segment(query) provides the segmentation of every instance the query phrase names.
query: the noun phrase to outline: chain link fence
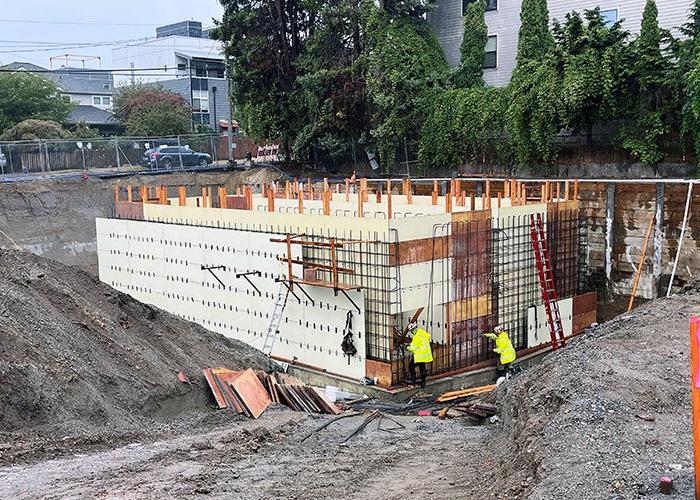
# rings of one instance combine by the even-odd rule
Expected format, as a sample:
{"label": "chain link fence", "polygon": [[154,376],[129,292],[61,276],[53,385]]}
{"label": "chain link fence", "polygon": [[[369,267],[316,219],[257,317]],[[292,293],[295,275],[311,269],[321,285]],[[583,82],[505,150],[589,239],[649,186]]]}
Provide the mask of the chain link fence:
{"label": "chain link fence", "polygon": [[[228,161],[228,137],[219,135],[183,135],[168,137],[122,137],[79,139],[0,142],[0,175],[10,175],[57,172],[74,170],[83,171],[99,169],[106,171],[122,172],[152,170],[174,170],[198,168],[214,165],[226,165]],[[257,149],[250,139],[238,136],[234,141],[239,147],[234,148],[234,158],[244,158],[249,149]]]}

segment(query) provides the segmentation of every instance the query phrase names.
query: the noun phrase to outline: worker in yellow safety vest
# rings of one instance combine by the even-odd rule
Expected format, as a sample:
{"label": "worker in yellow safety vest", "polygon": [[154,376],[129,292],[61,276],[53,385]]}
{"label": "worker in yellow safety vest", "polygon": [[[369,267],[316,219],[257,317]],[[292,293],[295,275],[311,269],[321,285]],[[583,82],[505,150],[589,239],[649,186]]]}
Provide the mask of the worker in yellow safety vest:
{"label": "worker in yellow safety vest", "polygon": [[417,323],[412,323],[409,327],[409,331],[412,331],[413,336],[410,344],[407,348],[413,355],[410,362],[409,367],[412,382],[415,386],[416,380],[416,366],[420,370],[421,376],[421,387],[425,387],[425,383],[427,374],[427,364],[433,361],[431,346],[430,342],[431,336],[428,332],[421,328],[417,328]]}
{"label": "worker in yellow safety vest", "polygon": [[501,326],[497,326],[494,330],[494,333],[486,333],[484,336],[495,341],[495,345],[494,352],[500,355],[498,361],[497,369],[498,379],[502,376],[509,377],[511,364],[516,360],[516,353],[508,334]]}

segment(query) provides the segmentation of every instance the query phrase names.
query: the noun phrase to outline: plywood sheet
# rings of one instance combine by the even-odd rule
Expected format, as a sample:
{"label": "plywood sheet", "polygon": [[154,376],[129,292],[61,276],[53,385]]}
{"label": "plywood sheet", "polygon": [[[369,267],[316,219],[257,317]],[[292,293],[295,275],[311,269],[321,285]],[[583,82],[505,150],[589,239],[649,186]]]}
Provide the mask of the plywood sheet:
{"label": "plywood sheet", "polygon": [[476,297],[471,297],[450,303],[450,319],[453,324],[461,321],[488,315],[490,311],[490,296],[487,294]]}

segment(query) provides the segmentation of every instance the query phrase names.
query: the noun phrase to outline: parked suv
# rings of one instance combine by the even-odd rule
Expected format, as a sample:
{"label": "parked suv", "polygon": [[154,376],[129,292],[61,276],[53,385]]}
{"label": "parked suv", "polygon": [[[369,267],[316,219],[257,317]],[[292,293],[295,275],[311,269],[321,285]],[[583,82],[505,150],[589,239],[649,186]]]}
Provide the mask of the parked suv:
{"label": "parked suv", "polygon": [[162,146],[155,149],[151,154],[150,164],[151,168],[161,168],[170,169],[174,165],[179,166],[181,160],[183,166],[206,166],[212,163],[212,157],[208,154],[194,151],[186,146],[182,147],[172,146]]}

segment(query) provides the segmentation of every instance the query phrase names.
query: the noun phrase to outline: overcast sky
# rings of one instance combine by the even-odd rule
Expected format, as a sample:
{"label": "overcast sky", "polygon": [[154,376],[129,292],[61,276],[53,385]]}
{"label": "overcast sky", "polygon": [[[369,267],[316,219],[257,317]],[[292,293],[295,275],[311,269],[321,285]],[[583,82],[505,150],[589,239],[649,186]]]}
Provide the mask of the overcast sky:
{"label": "overcast sky", "polygon": [[[223,10],[218,0],[6,0],[0,0],[0,63],[6,64],[15,61],[30,62],[49,67],[49,57],[68,53],[84,56],[98,56],[102,58],[101,67],[105,69],[112,68],[111,47],[105,44],[110,42],[155,36],[155,27],[184,20],[201,21],[204,27],[212,25],[212,17],[220,20]],[[78,44],[102,44],[102,46],[76,47],[69,45]]]}

